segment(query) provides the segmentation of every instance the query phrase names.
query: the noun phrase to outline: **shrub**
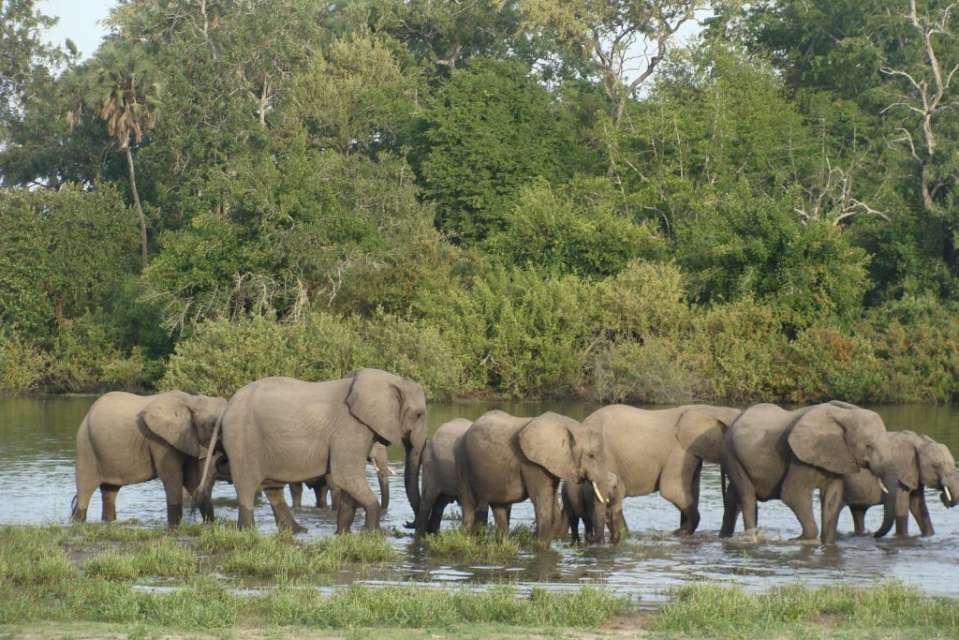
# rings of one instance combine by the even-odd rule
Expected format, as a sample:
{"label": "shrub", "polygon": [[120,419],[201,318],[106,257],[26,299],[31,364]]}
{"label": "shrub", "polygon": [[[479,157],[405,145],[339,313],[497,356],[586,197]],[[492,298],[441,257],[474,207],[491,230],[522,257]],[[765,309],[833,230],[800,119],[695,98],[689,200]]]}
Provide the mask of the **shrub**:
{"label": "shrub", "polygon": [[619,338],[638,339],[653,335],[677,335],[687,327],[692,314],[685,300],[686,295],[683,272],[673,264],[636,260],[629,263],[620,273],[597,284],[596,288],[598,328]]}
{"label": "shrub", "polygon": [[688,358],[677,341],[669,338],[650,338],[642,342],[629,341],[610,343],[593,358],[591,374],[594,398],[603,402],[668,403],[687,403],[703,396],[703,383],[687,362]]}
{"label": "shrub", "polygon": [[46,362],[46,357],[37,347],[25,341],[17,334],[13,332],[0,331],[0,391],[22,391],[34,388],[41,379]]}
{"label": "shrub", "polygon": [[848,335],[836,327],[818,323],[802,331],[794,341],[790,342],[786,354],[784,388],[778,391],[777,396],[794,402],[813,402],[839,398],[852,402],[884,399],[879,395],[885,384],[884,365],[876,356],[872,343],[865,337]]}

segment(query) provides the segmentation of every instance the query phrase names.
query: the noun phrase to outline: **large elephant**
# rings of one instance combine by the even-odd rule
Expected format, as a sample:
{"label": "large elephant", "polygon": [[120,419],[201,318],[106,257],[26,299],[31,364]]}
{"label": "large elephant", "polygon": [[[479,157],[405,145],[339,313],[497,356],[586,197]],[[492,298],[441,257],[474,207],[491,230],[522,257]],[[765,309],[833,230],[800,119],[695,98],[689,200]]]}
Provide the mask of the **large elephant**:
{"label": "large elephant", "polygon": [[[947,447],[927,436],[908,431],[887,432],[886,437],[892,450],[899,483],[894,492],[896,500],[895,521],[897,536],[908,536],[908,516],[910,511],[918,523],[922,536],[929,536],[935,533],[925,500],[925,487],[941,490],[941,500],[948,509],[955,506],[959,500],[959,479],[954,458]],[[871,507],[882,503],[883,494],[877,478],[867,470],[862,470],[857,473],[844,476],[843,497],[853,516],[855,532],[858,536],[865,534],[865,513]],[[888,534],[888,528],[877,531],[876,536]]]}
{"label": "large elephant", "polygon": [[[99,486],[102,498],[102,519],[107,522],[116,520],[116,499],[120,487],[160,478],[166,495],[168,525],[175,528],[182,519],[184,490],[195,495],[218,419],[228,403],[222,398],[172,391],[155,395],[145,396],[122,392],[107,393],[94,402],[81,423],[77,436],[76,483],[77,492],[71,518],[76,521],[85,522],[91,495]],[[208,499],[199,505],[205,520],[212,520],[212,506]]]}
{"label": "large elephant", "polygon": [[[843,476],[854,474],[865,467],[879,479],[880,487],[896,487],[898,482],[892,451],[887,440],[885,426],[879,414],[846,403],[830,402],[790,411],[771,404],[760,404],[746,409],[726,433],[722,453],[722,466],[731,483],[725,494],[724,517],[720,536],[732,535],[738,513],[742,511],[746,532],[755,531],[757,524],[757,501],[780,499],[794,512],[802,527],[801,540],[814,540],[817,536],[817,528],[813,513],[812,492],[817,487],[820,491],[822,522],[821,540],[825,544],[835,542],[838,516],[843,504]],[[887,491],[884,497],[884,527],[888,528],[895,511],[895,494]]]}
{"label": "large elephant", "polygon": [[[439,532],[445,507],[455,501],[459,502],[458,476],[455,457],[455,450],[460,439],[470,427],[472,422],[466,419],[458,418],[442,424],[427,442],[423,454],[421,472],[421,501],[413,525],[417,534]],[[479,504],[474,513],[475,521],[485,523],[488,518],[488,507],[484,504]]]}
{"label": "large elephant", "polygon": [[405,488],[412,509],[419,507],[418,471],[426,434],[426,396],[420,385],[378,369],[363,369],[343,379],[323,382],[308,382],[286,377],[265,378],[242,387],[231,399],[222,417],[223,443],[239,502],[238,524],[242,529],[253,526],[253,501],[256,490],[262,485],[271,504],[278,527],[301,531],[283,497],[284,484],[327,476],[332,484],[343,493],[337,512],[337,533],[349,532],[357,505],[366,510],[365,528],[379,529],[380,507],[367,482],[365,468],[374,443],[393,444],[402,442],[406,450]]}
{"label": "large elephant", "polygon": [[[587,543],[603,543],[604,528],[609,530],[611,543],[616,544],[620,541],[622,533],[628,528],[623,515],[624,488],[617,474],[608,471],[607,481],[604,485],[607,504],[597,504],[596,494],[588,483],[572,483],[564,481],[561,487],[562,509],[566,518],[572,543],[580,542],[579,529],[579,520],[583,521],[585,528],[585,538]],[[595,527],[594,522],[602,522],[604,527]],[[597,513],[601,514],[599,518],[605,517],[605,521],[597,518]]]}
{"label": "large elephant", "polygon": [[[324,477],[302,482],[291,482],[289,485],[293,509],[298,509],[302,507],[303,484],[314,491],[316,508],[326,509],[327,505],[327,495],[331,494],[329,505],[332,509],[337,509],[337,490],[330,487],[330,483]],[[376,442],[373,446],[369,460],[376,470],[380,494],[380,506],[382,511],[388,511],[390,498],[390,486],[389,477],[394,473],[388,463],[388,450],[382,443]]]}
{"label": "large elephant", "polygon": [[566,416],[548,412],[536,418],[516,417],[495,409],[478,418],[457,443],[455,455],[464,528],[474,528],[476,507],[486,504],[492,508],[498,531],[505,536],[508,532],[509,505],[528,499],[532,500],[536,518],[536,534],[539,539],[548,539],[563,525],[557,490],[560,480],[590,482],[601,501],[605,501],[596,483],[605,480],[607,472],[601,434]]}
{"label": "large elephant", "polygon": [[[699,498],[701,468],[704,462],[719,463],[724,433],[740,414],[739,409],[709,405],[690,405],[667,409],[649,410],[623,405],[608,405],[590,414],[582,423],[588,427],[599,430],[605,444],[605,456],[609,469],[620,481],[625,496],[642,496],[658,491],[662,497],[674,504],[680,512],[680,527],[673,532],[680,535],[692,534],[700,523]],[[603,503],[594,501],[592,513],[586,513],[586,530],[597,529],[595,539],[603,540],[602,526],[608,519]],[[611,493],[611,488],[600,485],[604,494]],[[582,492],[571,489],[571,494]]]}

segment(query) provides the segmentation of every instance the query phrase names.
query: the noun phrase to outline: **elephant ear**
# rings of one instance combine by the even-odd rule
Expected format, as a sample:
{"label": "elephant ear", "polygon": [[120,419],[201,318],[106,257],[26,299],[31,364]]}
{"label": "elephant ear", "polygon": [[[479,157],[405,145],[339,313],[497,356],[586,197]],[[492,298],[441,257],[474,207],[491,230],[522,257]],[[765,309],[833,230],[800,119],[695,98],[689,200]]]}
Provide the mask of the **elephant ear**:
{"label": "elephant ear", "polygon": [[951,456],[946,446],[927,436],[917,436],[916,457],[918,468],[918,480],[920,484],[931,487],[938,487],[940,483],[940,474],[936,467],[937,462],[947,467],[951,466]]}
{"label": "elephant ear", "polygon": [[900,483],[911,491],[917,489],[920,485],[920,467],[921,459],[920,454],[922,442],[918,435],[910,431],[889,432],[887,437],[891,446],[894,465]]}
{"label": "elephant ear", "polygon": [[822,468],[833,473],[844,475],[859,472],[859,467],[845,439],[845,429],[841,421],[840,410],[830,405],[821,405],[812,408],[803,413],[794,424],[787,438],[790,447],[796,457],[804,463]]}
{"label": "elephant ear", "polygon": [[553,475],[565,479],[575,479],[577,474],[576,465],[573,454],[574,438],[572,427],[578,424],[566,417],[553,413],[547,413],[532,420],[519,431],[518,440],[520,449],[530,461],[543,467]]}
{"label": "elephant ear", "polygon": [[168,393],[159,396],[148,404],[140,413],[138,417],[140,423],[148,431],[183,453],[196,458],[203,458],[206,454],[206,449],[200,441],[193,420],[193,416],[185,396],[178,393]]}
{"label": "elephant ear", "polygon": [[719,463],[724,436],[726,431],[738,415],[738,411],[730,409],[726,410],[717,407],[699,406],[691,406],[681,414],[677,427],[677,438],[681,446],[706,462]]}
{"label": "elephant ear", "polygon": [[352,415],[376,433],[381,439],[391,444],[398,442],[402,437],[401,411],[403,406],[401,390],[398,384],[399,378],[384,371],[373,369],[362,369],[351,375],[352,383],[346,401]]}

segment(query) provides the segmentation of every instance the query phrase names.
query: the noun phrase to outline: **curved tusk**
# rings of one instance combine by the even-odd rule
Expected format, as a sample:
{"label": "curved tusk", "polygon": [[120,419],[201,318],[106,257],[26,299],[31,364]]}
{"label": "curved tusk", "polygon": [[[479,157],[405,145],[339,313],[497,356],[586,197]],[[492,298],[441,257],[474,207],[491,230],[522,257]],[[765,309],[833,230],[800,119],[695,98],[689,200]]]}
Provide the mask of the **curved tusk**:
{"label": "curved tusk", "polygon": [[888,494],[889,492],[882,480],[878,480],[879,486],[882,491],[884,494]]}
{"label": "curved tusk", "polygon": [[592,486],[595,494],[598,500],[603,504],[607,504],[607,500],[603,497],[595,481],[592,481]]}
{"label": "curved tusk", "polygon": [[388,464],[386,465],[385,465],[388,475],[395,475],[396,473]]}
{"label": "curved tusk", "polygon": [[951,504],[953,501],[952,496],[948,487],[949,486],[943,485],[943,489],[947,499]]}

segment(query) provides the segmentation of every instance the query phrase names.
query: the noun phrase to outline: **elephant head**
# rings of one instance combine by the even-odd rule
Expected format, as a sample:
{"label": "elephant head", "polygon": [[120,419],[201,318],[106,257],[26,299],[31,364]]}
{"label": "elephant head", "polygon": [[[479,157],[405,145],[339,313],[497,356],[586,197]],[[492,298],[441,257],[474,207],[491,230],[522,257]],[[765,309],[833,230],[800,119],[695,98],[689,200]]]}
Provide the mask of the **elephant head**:
{"label": "elephant head", "polygon": [[947,446],[927,436],[917,434],[911,431],[903,431],[890,434],[895,437],[898,453],[900,457],[898,467],[900,483],[911,491],[923,486],[938,489],[941,493],[940,497],[944,505],[949,509],[959,503],[959,479],[954,458]]}
{"label": "elephant head", "polygon": [[138,414],[138,421],[142,429],[187,455],[199,459],[205,458],[212,441],[217,422],[228,402],[223,398],[200,395],[192,395],[178,391],[174,391],[158,395]]}
{"label": "elephant head", "polygon": [[588,483],[600,503],[605,504],[607,500],[599,485],[607,483],[607,470],[602,436],[598,430],[584,425],[570,418],[551,412],[547,412],[529,422],[518,433],[518,444],[524,456],[558,478],[571,481]]}
{"label": "elephant head", "polygon": [[415,383],[378,369],[362,369],[351,375],[352,381],[346,400],[351,415],[373,431],[377,441],[387,445],[402,442],[406,451],[404,480],[407,496],[414,513],[419,510],[420,496],[418,482],[419,468],[427,433],[426,398],[423,388]]}
{"label": "elephant head", "polygon": [[610,542],[615,545],[620,541],[622,532],[623,512],[623,503],[625,492],[618,475],[612,472],[607,472],[607,478],[603,485],[606,501],[605,503],[597,499],[597,494],[586,486],[582,485],[582,496],[585,512],[589,515],[586,521],[586,530],[585,534],[587,542],[600,544],[604,541],[605,533],[604,528],[608,529]]}
{"label": "elephant head", "polygon": [[894,523],[896,504],[895,487],[899,486],[893,449],[886,436],[886,428],[880,416],[874,412],[845,403],[836,402],[816,405],[801,413],[790,429],[787,441],[792,452],[799,461],[839,475],[855,474],[863,467],[877,477],[883,492],[884,515],[882,528],[887,530]]}

